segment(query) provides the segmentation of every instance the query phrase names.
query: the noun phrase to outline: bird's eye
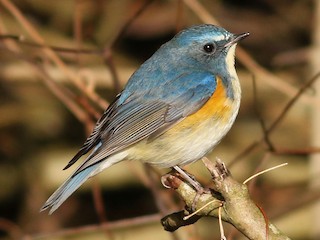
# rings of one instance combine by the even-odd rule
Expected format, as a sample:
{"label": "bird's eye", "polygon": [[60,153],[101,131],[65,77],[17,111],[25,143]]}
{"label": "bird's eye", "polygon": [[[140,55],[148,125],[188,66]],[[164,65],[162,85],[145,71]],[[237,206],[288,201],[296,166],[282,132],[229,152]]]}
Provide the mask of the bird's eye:
{"label": "bird's eye", "polygon": [[205,44],[203,48],[206,53],[213,53],[214,52],[216,47],[215,46],[213,43],[208,43],[206,44]]}

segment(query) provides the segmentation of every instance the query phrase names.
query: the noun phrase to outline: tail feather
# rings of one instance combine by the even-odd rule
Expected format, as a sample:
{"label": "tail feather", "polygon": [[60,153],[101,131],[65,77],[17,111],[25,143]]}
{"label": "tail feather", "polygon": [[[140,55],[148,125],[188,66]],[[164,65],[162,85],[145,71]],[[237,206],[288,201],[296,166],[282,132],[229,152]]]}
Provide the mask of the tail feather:
{"label": "tail feather", "polygon": [[52,214],[60,205],[90,177],[93,176],[99,166],[97,165],[93,165],[82,171],[77,174],[77,175],[69,177],[50,197],[45,203],[39,211],[43,211],[49,208],[51,208],[48,214]]}
{"label": "tail feather", "polygon": [[[78,171],[87,160],[90,159],[93,153],[91,153],[88,157],[75,171],[49,198],[42,207],[39,211],[43,211],[50,208],[49,214],[52,214],[70,195],[74,192],[89,178],[97,174],[103,170],[122,160],[127,156],[127,152],[121,152],[114,155],[110,156],[106,159],[104,161],[100,161],[93,165],[90,165],[82,170]],[[102,145],[98,145],[95,150]]]}

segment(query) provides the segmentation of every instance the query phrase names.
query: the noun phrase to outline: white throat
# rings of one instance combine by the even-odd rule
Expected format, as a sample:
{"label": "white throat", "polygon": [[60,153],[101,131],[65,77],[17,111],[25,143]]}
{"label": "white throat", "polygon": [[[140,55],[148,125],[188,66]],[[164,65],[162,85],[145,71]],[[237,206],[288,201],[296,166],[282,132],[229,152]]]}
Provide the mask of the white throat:
{"label": "white throat", "polygon": [[235,45],[231,46],[227,54],[226,59],[227,70],[232,78],[231,81],[232,86],[235,100],[240,102],[241,94],[241,89],[239,80],[238,76],[236,72],[235,65],[235,53],[236,45],[238,44],[233,44]]}

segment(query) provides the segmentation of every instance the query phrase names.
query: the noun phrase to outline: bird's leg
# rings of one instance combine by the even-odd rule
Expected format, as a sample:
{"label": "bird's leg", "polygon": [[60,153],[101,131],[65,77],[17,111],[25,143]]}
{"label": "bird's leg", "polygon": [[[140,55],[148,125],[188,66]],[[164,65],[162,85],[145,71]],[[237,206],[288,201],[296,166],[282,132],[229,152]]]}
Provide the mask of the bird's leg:
{"label": "bird's leg", "polygon": [[198,200],[201,195],[202,194],[206,192],[206,190],[202,187],[200,183],[193,178],[193,176],[192,176],[178,166],[174,166],[173,168],[179,173],[180,173],[183,178],[194,187],[197,192],[196,197],[195,195],[192,205],[192,209],[190,210],[194,211],[196,206],[196,204]]}
{"label": "bird's leg", "polygon": [[194,187],[197,191],[198,192],[203,192],[203,188],[200,183],[196,181],[193,177],[184,170],[182,169],[178,166],[174,166],[173,168],[179,173],[180,173],[183,178]]}

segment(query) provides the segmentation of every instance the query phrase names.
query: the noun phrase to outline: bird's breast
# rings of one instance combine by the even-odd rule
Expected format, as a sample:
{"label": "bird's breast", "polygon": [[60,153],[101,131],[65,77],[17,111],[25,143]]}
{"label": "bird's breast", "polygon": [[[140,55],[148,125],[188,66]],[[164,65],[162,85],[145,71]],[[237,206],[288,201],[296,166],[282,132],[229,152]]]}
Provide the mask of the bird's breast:
{"label": "bird's breast", "polygon": [[178,132],[181,128],[196,126],[203,121],[210,120],[222,122],[228,122],[231,113],[233,109],[233,101],[227,97],[227,91],[220,77],[217,77],[217,85],[215,90],[212,96],[208,100],[198,111],[187,117],[173,128],[173,131],[175,128]]}
{"label": "bird's breast", "polygon": [[215,91],[208,101],[197,111],[190,115],[156,138],[151,141],[144,140],[136,145],[132,150],[131,155],[135,159],[139,160],[161,167],[171,167],[177,165],[184,165],[195,161],[201,158],[207,153],[221,140],[231,127],[237,114],[239,106],[240,99],[230,99],[227,95],[227,91],[220,78],[217,78],[217,85]]}

